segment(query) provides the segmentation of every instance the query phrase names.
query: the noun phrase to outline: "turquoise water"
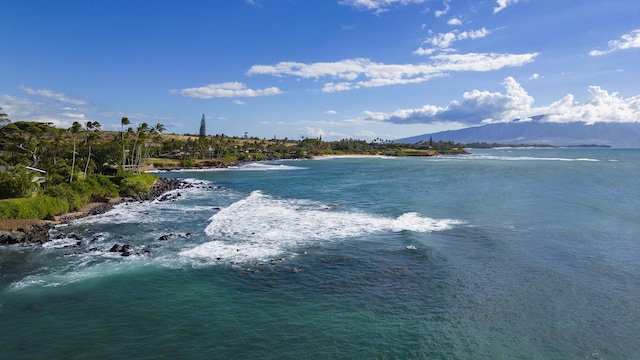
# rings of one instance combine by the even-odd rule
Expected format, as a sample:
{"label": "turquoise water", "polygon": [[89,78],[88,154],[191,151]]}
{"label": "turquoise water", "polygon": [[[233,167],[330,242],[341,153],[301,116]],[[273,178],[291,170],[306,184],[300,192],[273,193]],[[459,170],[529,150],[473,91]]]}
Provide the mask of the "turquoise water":
{"label": "turquoise water", "polygon": [[[58,239],[41,246],[7,246],[0,249],[0,359],[100,358],[119,359],[317,359],[605,359],[640,358],[640,237],[640,149],[569,149],[508,149],[472,150],[469,156],[426,158],[338,158],[248,164],[239,168],[196,172],[168,172],[159,176],[184,178],[194,186],[175,192],[176,201],[124,204],[105,214],[82,219],[52,232]],[[115,244],[131,244],[136,254],[125,258],[108,250]]]}

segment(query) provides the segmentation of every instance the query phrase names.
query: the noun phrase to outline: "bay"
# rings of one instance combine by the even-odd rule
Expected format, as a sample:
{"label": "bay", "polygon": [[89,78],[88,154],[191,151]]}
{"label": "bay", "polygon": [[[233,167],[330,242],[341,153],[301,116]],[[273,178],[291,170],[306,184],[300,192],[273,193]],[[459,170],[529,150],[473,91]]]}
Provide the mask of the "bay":
{"label": "bay", "polygon": [[[168,172],[158,176],[185,178],[193,187],[175,191],[173,200],[123,204],[106,214],[81,219],[52,231],[59,238],[42,246],[9,246],[0,248],[0,327],[6,330],[0,341],[3,356],[12,359],[90,358],[279,359],[319,358],[492,359],[640,358],[640,273],[639,256],[640,150],[589,148],[547,149],[470,149],[470,155],[432,158],[343,157],[247,164],[224,170]],[[127,257],[109,251],[114,244],[131,244],[134,255]]]}

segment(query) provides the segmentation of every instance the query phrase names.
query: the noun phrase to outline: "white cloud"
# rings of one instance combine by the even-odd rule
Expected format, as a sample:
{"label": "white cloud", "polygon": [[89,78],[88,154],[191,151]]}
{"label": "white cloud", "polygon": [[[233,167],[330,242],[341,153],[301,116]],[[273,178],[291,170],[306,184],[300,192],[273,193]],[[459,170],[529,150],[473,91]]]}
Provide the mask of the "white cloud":
{"label": "white cloud", "polygon": [[457,26],[462,25],[462,21],[460,19],[456,18],[451,18],[447,23],[448,25]]}
{"label": "white cloud", "polygon": [[589,96],[585,103],[576,102],[573,94],[568,94],[563,98],[553,103],[548,107],[547,114],[544,121],[555,122],[573,122],[580,121],[590,125],[599,122],[635,123],[640,122],[640,95],[625,98],[615,92],[610,93],[598,86],[589,86],[588,91]]}
{"label": "white cloud", "polygon": [[54,97],[46,97],[46,101],[34,101],[29,99],[8,95],[0,95],[0,103],[4,112],[8,114],[9,118],[14,122],[19,121],[28,121],[50,123],[55,127],[64,128],[70,128],[74,121],[82,122],[90,120],[85,114],[74,108],[60,106],[59,103],[64,101],[59,100]]}
{"label": "white cloud", "polygon": [[324,84],[322,92],[335,92],[362,88],[425,82],[435,77],[442,77],[454,72],[476,71],[480,72],[496,70],[506,67],[520,66],[532,62],[538,53],[522,54],[468,53],[470,54],[442,54],[431,57],[432,63],[412,64],[384,64],[361,58],[357,59],[348,59],[332,63],[324,62],[307,64],[294,62],[282,62],[275,65],[253,65],[247,73],[251,75],[293,76],[316,79],[327,78],[342,80],[338,82],[329,81]]}
{"label": "white cloud", "polygon": [[324,114],[331,115],[335,115],[338,113],[334,110],[328,110],[324,112],[326,113]]}
{"label": "white cloud", "polygon": [[438,18],[448,13],[450,9],[449,1],[445,1],[443,5],[445,6],[445,9],[443,10],[439,10],[434,12],[435,17]]}
{"label": "white cloud", "polygon": [[234,99],[233,104],[238,105],[245,105],[248,104],[244,101],[239,100],[235,100]]}
{"label": "white cloud", "polygon": [[379,13],[387,11],[389,7],[396,5],[400,5],[404,6],[414,4],[420,4],[426,2],[426,0],[340,0],[339,3],[341,5],[353,7],[360,10],[367,10],[372,11],[375,13]]}
{"label": "white cloud", "polygon": [[419,48],[413,52],[413,54],[418,55],[430,55],[437,51],[433,48],[423,48],[421,47]]}
{"label": "white cloud", "polygon": [[84,114],[67,113],[63,113],[62,115],[71,119],[76,119],[76,121],[82,121],[86,119]]}
{"label": "white cloud", "polygon": [[70,104],[79,105],[85,105],[87,102],[83,100],[75,99],[69,97],[64,94],[60,93],[56,93],[50,90],[45,89],[41,89],[37,90],[24,85],[20,85],[20,89],[24,92],[30,95],[42,96],[43,97],[57,101]]}
{"label": "white cloud", "polygon": [[608,50],[593,50],[589,52],[589,55],[594,56],[599,56],[611,53],[618,50],[624,50],[634,48],[640,48],[640,29],[637,29],[621,36],[621,40],[612,40],[608,42]]}
{"label": "white cloud", "polygon": [[383,113],[365,112],[365,117],[372,120],[383,121],[401,124],[430,123],[451,123],[472,125],[482,123],[509,122],[515,119],[525,119],[532,116],[532,107],[534,99],[526,92],[514,78],[508,76],[502,83],[506,90],[504,93],[475,90],[463,93],[461,101],[455,100],[445,107],[441,107],[433,105],[426,105],[416,109],[403,109],[397,110],[392,113]]}
{"label": "white cloud", "polygon": [[260,3],[256,0],[245,0],[245,4],[246,3],[253,6],[262,7]]}
{"label": "white cloud", "polygon": [[429,37],[422,43],[431,46],[426,48],[421,47],[417,50],[413,54],[422,55],[429,55],[437,50],[445,50],[450,48],[452,43],[457,41],[470,39],[472,40],[485,37],[491,34],[491,30],[484,28],[468,31],[460,31],[456,30],[445,33],[439,33]]}
{"label": "white cloud", "polygon": [[184,96],[204,99],[215,98],[242,97],[248,97],[269,96],[281,94],[282,92],[278,87],[272,87],[256,90],[247,88],[245,84],[238,82],[226,82],[228,83],[212,84],[195,88],[188,88],[180,90],[180,94]]}
{"label": "white cloud", "polygon": [[529,80],[536,80],[544,78],[544,76],[543,76],[538,73],[536,73],[532,74],[529,78]]}
{"label": "white cloud", "polygon": [[513,77],[507,77],[502,84],[505,88],[505,93],[474,90],[463,93],[462,100],[451,101],[449,105],[442,107],[434,105],[425,105],[419,108],[407,109],[399,109],[391,113],[367,111],[363,113],[365,121],[390,122],[400,124],[446,124],[459,126],[464,126],[502,122],[511,122],[515,120],[527,120],[536,115],[544,115],[543,121],[564,123],[573,122],[583,122],[587,124],[592,124],[600,122],[635,123],[640,122],[640,95],[625,98],[615,92],[611,93],[597,86],[589,86],[588,91],[589,97],[585,103],[576,102],[573,94],[569,94],[548,106],[542,107],[533,107],[534,100]]}
{"label": "white cloud", "polygon": [[520,0],[496,0],[496,2],[498,6],[494,8],[494,14],[504,9],[508,6],[511,5],[515,4]]}

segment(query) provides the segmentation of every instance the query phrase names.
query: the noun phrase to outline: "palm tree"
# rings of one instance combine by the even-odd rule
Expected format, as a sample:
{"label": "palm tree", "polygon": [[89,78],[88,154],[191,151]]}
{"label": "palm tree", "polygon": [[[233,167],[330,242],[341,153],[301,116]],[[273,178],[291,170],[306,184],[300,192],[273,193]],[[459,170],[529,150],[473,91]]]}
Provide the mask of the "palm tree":
{"label": "palm tree", "polygon": [[142,123],[137,127],[135,135],[136,136],[132,150],[131,157],[131,163],[136,165],[138,171],[142,160],[142,148],[141,150],[142,145],[146,143],[147,138],[149,130],[149,127],[147,123]]}
{"label": "palm tree", "polygon": [[73,180],[73,175],[75,166],[76,152],[76,136],[82,131],[82,127],[80,123],[76,122],[74,122],[69,130],[71,131],[73,142],[72,164],[71,173],[69,182],[71,183]]}
{"label": "palm tree", "polygon": [[0,107],[0,126],[1,126],[6,123],[11,123],[11,121],[8,116],[7,114],[2,112],[2,107]]}
{"label": "palm tree", "polygon": [[124,127],[125,125],[129,125],[130,123],[129,119],[126,117],[122,117],[121,120],[121,126],[122,146],[122,167],[124,171],[124,169],[126,160],[126,156],[124,136]]}
{"label": "palm tree", "polygon": [[91,131],[85,139],[85,143],[88,147],[88,156],[84,171],[85,177],[86,177],[89,165],[91,158],[91,147],[93,142],[100,138],[100,134],[99,132],[101,128],[101,124],[95,120],[95,122],[87,121],[85,125],[87,131]]}
{"label": "palm tree", "polygon": [[53,166],[57,165],[57,159],[58,151],[62,144],[63,144],[64,130],[59,128],[52,128],[51,130],[53,134],[52,138],[52,142],[53,150],[52,148],[53,156]]}
{"label": "palm tree", "polygon": [[157,123],[154,128],[158,133],[162,134],[166,129],[164,125],[160,123]]}
{"label": "palm tree", "polygon": [[[155,144],[153,144],[156,148],[156,154],[159,154],[162,147],[162,134],[165,130],[165,126],[161,123],[157,123],[150,131],[151,136],[152,134],[152,137],[151,141]],[[146,154],[149,155],[150,151],[149,149]]]}

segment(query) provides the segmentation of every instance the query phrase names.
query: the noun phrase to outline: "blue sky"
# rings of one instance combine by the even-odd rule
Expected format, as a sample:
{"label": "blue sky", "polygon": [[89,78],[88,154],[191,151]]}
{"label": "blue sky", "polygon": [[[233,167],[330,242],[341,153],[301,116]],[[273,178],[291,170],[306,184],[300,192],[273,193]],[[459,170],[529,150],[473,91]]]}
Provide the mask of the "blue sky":
{"label": "blue sky", "polygon": [[0,0],[3,25],[0,29],[0,105],[11,120],[44,121],[66,129],[74,122],[99,121],[105,130],[118,130],[121,117],[126,116],[134,123],[165,124],[168,133],[198,133],[202,113],[207,117],[207,133],[268,138],[322,137],[325,141],[346,138],[393,140],[404,137],[495,122],[524,121],[535,115],[546,115],[545,122],[640,122],[640,2],[625,0],[488,0],[484,1],[432,0],[220,0],[216,1],[110,0]]}

